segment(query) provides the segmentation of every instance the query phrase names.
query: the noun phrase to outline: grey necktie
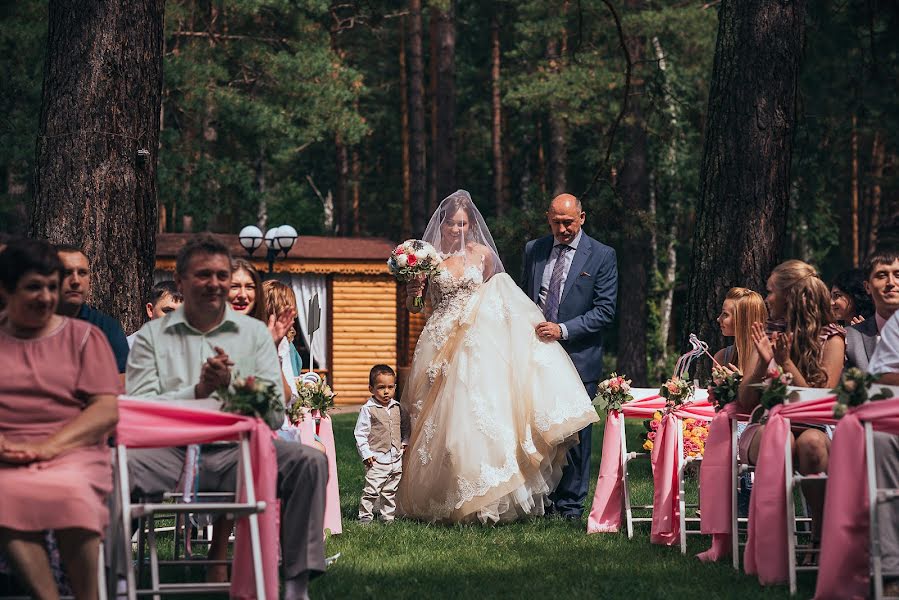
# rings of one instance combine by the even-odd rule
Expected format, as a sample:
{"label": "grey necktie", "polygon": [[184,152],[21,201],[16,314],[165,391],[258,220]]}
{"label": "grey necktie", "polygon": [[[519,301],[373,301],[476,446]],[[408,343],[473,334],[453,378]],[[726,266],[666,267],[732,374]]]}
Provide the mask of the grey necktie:
{"label": "grey necktie", "polygon": [[544,305],[543,313],[547,321],[552,322],[556,322],[558,316],[558,312],[562,287],[562,281],[566,266],[565,259],[566,253],[573,248],[569,246],[561,244],[554,248],[558,251],[548,288]]}

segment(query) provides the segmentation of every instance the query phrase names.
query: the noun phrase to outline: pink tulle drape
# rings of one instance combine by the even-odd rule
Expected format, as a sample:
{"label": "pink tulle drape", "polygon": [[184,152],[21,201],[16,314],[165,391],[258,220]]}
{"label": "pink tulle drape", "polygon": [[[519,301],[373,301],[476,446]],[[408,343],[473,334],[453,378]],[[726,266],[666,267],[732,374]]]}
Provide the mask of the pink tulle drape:
{"label": "pink tulle drape", "polygon": [[[164,402],[154,402],[121,397],[119,401],[119,422],[117,428],[117,442],[131,448],[151,448],[179,446],[225,440],[236,440],[244,433],[249,433],[252,474],[257,501],[266,502],[266,510],[258,516],[265,587],[267,598],[278,598],[278,534],[276,518],[277,506],[276,490],[277,474],[276,454],[272,442],[273,432],[260,420],[222,412],[186,408],[168,405]],[[242,517],[237,524],[231,594],[233,598],[256,598],[252,561],[248,520]],[[239,502],[247,501],[244,496]]]}
{"label": "pink tulle drape", "polygon": [[[828,477],[839,484],[829,486],[826,494],[819,572],[815,596],[816,600],[831,600],[867,597],[869,592],[869,536],[870,522],[868,509],[867,476],[864,422],[870,422],[876,431],[899,434],[899,398],[866,403],[852,410],[839,421],[831,448]],[[885,527],[891,524],[880,524]]]}
{"label": "pink tulle drape", "polygon": [[712,535],[712,545],[708,550],[698,555],[699,559],[705,561],[716,561],[731,554],[732,502],[732,475],[733,463],[731,433],[731,421],[738,413],[736,403],[728,403],[712,420],[700,470],[700,489],[701,533]]}

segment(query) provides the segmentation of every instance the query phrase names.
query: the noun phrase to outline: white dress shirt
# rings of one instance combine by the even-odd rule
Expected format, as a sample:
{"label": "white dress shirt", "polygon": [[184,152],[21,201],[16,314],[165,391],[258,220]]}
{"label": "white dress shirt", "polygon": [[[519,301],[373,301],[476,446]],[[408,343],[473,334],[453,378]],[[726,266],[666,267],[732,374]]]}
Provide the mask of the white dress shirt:
{"label": "white dress shirt", "polygon": [[880,328],[879,335],[880,339],[871,357],[868,367],[868,372],[874,374],[881,374],[899,372],[899,319],[897,319],[898,311],[886,321],[886,323]]}
{"label": "white dress shirt", "polygon": [[[402,459],[402,450],[391,447],[389,451],[385,452],[376,452],[371,450],[368,439],[371,429],[371,423],[370,408],[382,406],[371,397],[360,410],[359,416],[354,430],[354,434],[358,451],[364,462],[372,457],[380,464],[392,464]],[[388,415],[390,415],[393,409],[399,410],[400,403],[396,399],[391,399],[386,408]]]}
{"label": "white dress shirt", "polygon": [[[539,304],[541,307],[545,306],[546,298],[552,275],[556,263],[558,259],[558,252],[557,247],[563,244],[555,242],[551,251],[549,259],[544,269],[539,292]],[[572,262],[584,231],[580,230],[573,240],[567,245],[572,249],[566,252],[563,258],[566,264],[564,264],[562,278],[560,284],[560,294],[564,291],[565,285]],[[563,340],[568,340],[568,331],[564,324],[559,323]]]}

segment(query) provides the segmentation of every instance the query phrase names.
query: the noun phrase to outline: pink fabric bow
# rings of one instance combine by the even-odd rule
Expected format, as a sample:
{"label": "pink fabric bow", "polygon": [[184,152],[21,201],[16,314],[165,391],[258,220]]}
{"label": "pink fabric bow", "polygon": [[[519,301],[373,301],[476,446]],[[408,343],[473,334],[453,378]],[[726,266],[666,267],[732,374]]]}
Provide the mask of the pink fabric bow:
{"label": "pink fabric bow", "polygon": [[[118,443],[130,448],[151,448],[179,446],[225,440],[237,440],[243,432],[249,432],[252,476],[257,500],[266,502],[266,510],[259,515],[260,540],[266,595],[270,598],[278,598],[278,533],[276,521],[277,503],[276,491],[277,461],[272,439],[274,434],[263,421],[228,413],[171,406],[165,403],[119,397]],[[235,546],[231,598],[257,598],[253,572],[248,519],[238,519]],[[246,502],[245,495],[237,501]]]}
{"label": "pink fabric bow", "polygon": [[851,410],[839,421],[831,448],[829,467],[829,476],[840,485],[829,486],[826,494],[819,572],[815,596],[816,600],[831,600],[868,597],[869,589],[869,548],[868,543],[870,523],[868,508],[866,454],[863,422],[870,422],[877,431],[899,434],[899,398],[867,403]]}
{"label": "pink fabric bow", "polygon": [[731,433],[731,419],[737,418],[737,405],[732,402],[723,407],[711,422],[700,472],[701,533],[713,535],[710,549],[696,556],[703,561],[716,561],[731,554],[732,503],[731,496],[736,491],[731,489],[733,463]]}
{"label": "pink fabric bow", "polygon": [[788,579],[788,567],[786,521],[785,449],[790,430],[790,420],[805,424],[831,425],[836,422],[833,416],[835,397],[824,398],[776,406],[771,409],[761,442],[756,468],[756,475],[750,502],[748,537],[744,558],[744,568],[747,574],[757,574],[760,584],[767,585],[785,583]]}
{"label": "pink fabric bow", "polygon": [[623,496],[622,481],[623,475],[621,437],[625,418],[640,418],[651,417],[655,412],[664,408],[667,400],[657,395],[644,399],[632,401],[622,405],[622,411],[609,411],[605,424],[600,468],[587,528],[587,533],[613,533],[619,531],[622,519],[622,501]]}
{"label": "pink fabric bow", "polygon": [[713,406],[707,401],[684,404],[665,415],[656,436],[656,442],[653,447],[652,456],[654,488],[652,527],[650,541],[655,544],[674,545],[679,543],[680,531],[680,518],[677,443],[677,435],[683,419],[692,418],[700,420],[711,420],[715,415]]}

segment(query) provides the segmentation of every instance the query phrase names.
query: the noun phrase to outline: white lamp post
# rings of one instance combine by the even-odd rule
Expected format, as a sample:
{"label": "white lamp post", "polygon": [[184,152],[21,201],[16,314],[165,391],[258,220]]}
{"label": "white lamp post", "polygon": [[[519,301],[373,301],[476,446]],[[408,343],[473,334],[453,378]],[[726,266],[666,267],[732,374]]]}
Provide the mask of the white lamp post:
{"label": "white lamp post", "polygon": [[261,246],[264,240],[267,249],[266,258],[268,262],[268,274],[272,273],[275,260],[280,250],[285,258],[293,246],[298,236],[296,229],[289,225],[284,225],[268,229],[264,235],[258,227],[249,225],[240,230],[239,239],[242,246],[251,257],[255,250]]}

